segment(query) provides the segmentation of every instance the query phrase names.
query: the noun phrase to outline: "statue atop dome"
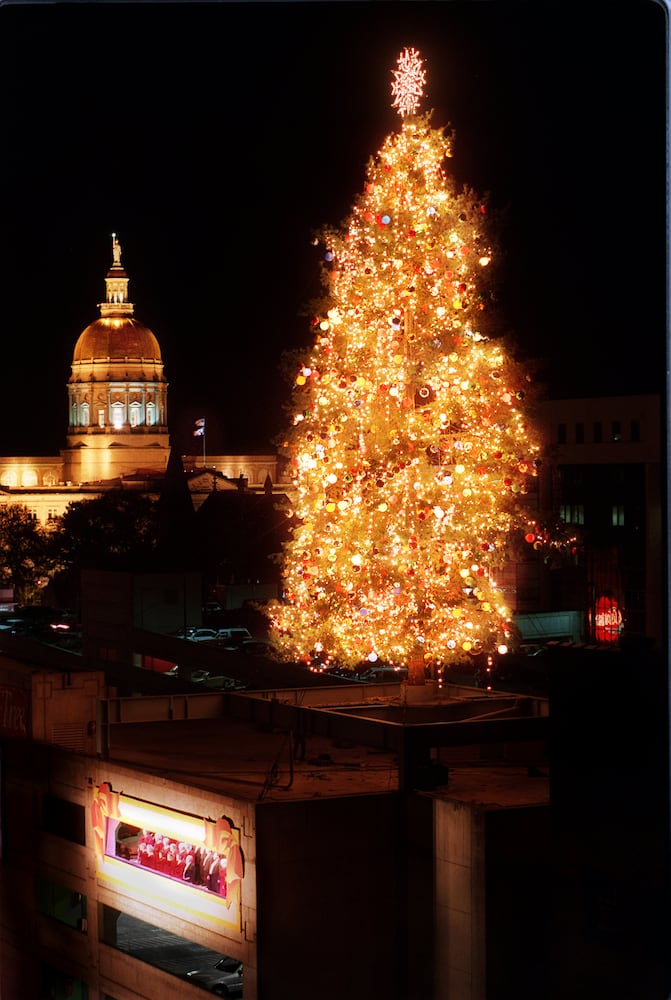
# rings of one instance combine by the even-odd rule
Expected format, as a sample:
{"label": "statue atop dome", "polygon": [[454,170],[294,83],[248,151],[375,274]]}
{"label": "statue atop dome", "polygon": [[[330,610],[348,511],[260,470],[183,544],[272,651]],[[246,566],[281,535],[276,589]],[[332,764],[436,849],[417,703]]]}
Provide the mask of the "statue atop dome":
{"label": "statue atop dome", "polygon": [[121,248],[116,233],[112,233],[112,245],[113,265],[121,266]]}

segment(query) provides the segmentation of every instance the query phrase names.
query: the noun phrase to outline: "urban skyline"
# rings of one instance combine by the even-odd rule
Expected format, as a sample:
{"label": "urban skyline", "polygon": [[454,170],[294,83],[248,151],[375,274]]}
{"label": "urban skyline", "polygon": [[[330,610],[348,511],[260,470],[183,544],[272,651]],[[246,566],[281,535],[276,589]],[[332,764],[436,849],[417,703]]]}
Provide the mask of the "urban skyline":
{"label": "urban skyline", "polygon": [[169,388],[169,421],[175,444],[191,448],[193,420],[207,417],[208,450],[266,449],[284,427],[288,386],[278,374],[283,350],[311,342],[308,304],[319,292],[320,256],[311,243],[316,229],[340,224],[363,186],[367,161],[398,123],[390,93],[396,57],[405,46],[418,47],[427,63],[427,96],[423,107],[455,131],[454,154],[447,167],[459,184],[473,188],[502,219],[499,319],[527,359],[543,359],[550,390],[568,395],[662,391],[666,325],[664,175],[665,26],[663,8],[652,2],[623,4],[600,21],[584,18],[584,5],[503,3],[289,4],[16,6],[2,8],[3,116],[7,138],[2,167],[2,265],[8,405],[14,416],[0,440],[2,454],[54,454],[64,443],[67,421],[66,385],[76,337],[97,315],[111,258],[111,232],[118,232],[137,317],[154,331],[161,346]]}

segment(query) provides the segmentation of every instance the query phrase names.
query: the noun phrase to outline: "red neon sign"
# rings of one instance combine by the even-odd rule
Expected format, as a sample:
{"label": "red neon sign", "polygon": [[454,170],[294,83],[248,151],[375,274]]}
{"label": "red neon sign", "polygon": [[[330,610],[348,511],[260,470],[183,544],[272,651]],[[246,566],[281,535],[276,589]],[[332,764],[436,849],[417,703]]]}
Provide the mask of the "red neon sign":
{"label": "red neon sign", "polygon": [[594,635],[596,640],[601,642],[612,643],[617,641],[622,627],[622,615],[616,599],[601,595],[596,602],[594,616]]}

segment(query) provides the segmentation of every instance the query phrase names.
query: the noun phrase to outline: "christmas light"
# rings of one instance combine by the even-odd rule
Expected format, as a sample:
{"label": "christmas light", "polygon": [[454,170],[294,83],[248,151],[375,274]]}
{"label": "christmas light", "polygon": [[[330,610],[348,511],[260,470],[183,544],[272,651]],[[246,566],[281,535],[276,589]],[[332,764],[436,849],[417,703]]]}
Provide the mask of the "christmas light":
{"label": "christmas light", "polygon": [[[443,170],[451,139],[425,115],[403,120],[400,131],[389,135],[369,167],[365,185],[343,229],[321,234],[329,260],[324,266],[328,300],[316,322],[316,341],[297,363],[292,391],[293,421],[285,440],[294,475],[296,527],[283,555],[284,602],[271,609],[274,637],[286,657],[309,662],[317,648],[344,664],[354,665],[372,654],[398,666],[445,662],[505,648],[511,612],[495,581],[514,531],[531,534],[525,502],[538,468],[539,447],[527,414],[519,407],[530,385],[526,373],[491,335],[493,322],[488,285],[494,251],[485,228],[483,207],[471,191],[458,191]],[[407,49],[399,63],[395,95],[402,115],[411,113],[419,73],[417,52]]]}
{"label": "christmas light", "polygon": [[400,55],[397,61],[398,70],[393,71],[394,81],[392,85],[392,92],[394,99],[392,106],[397,108],[401,117],[414,114],[419,106],[419,101],[423,93],[423,87],[426,81],[425,71],[422,67],[422,61],[417,50],[406,48]]}

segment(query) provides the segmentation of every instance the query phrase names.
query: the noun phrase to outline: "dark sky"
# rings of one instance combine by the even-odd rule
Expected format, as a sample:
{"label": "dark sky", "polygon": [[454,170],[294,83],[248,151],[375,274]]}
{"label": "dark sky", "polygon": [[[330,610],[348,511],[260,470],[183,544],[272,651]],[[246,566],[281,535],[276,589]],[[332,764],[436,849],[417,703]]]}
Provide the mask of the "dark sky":
{"label": "dark sky", "polygon": [[488,197],[492,209],[506,209],[500,319],[529,358],[546,358],[548,387],[557,396],[663,390],[666,341],[666,222],[665,177],[666,8],[653,2],[581,3],[436,2],[352,3],[19,4],[0,7],[0,101],[1,107],[0,270],[5,418],[0,425],[0,454],[54,454],[66,441],[68,380],[74,344],[81,330],[97,317],[111,255],[110,232],[118,232],[137,315],[159,338],[169,384],[169,420],[174,442],[190,449],[192,419],[207,416],[209,452],[266,448],[283,426],[287,388],[277,375],[282,350],[310,342],[311,330],[300,310],[319,290],[320,253],[311,246],[315,229],[342,221],[364,183],[365,164],[400,120],[390,105],[392,70],[403,47],[417,47],[426,61],[428,91],[423,107],[434,109],[434,125],[452,125],[457,139],[449,167],[457,181]]}

